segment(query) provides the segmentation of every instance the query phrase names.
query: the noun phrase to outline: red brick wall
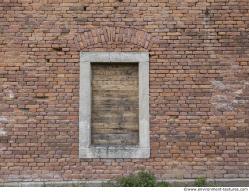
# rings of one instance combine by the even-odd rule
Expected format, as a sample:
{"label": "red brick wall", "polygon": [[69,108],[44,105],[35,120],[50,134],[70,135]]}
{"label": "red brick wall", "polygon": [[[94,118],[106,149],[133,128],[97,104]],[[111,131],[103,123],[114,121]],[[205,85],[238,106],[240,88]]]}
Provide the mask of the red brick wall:
{"label": "red brick wall", "polygon": [[[159,179],[207,177],[212,178],[228,178],[249,177],[249,28],[249,0],[104,0],[10,0],[0,2],[0,182],[13,181],[68,180],[84,180],[107,179],[130,173],[138,169],[143,168],[153,171]],[[86,160],[78,158],[78,123],[79,101],[79,63],[80,51],[150,51],[150,91],[151,159],[90,159]]]}

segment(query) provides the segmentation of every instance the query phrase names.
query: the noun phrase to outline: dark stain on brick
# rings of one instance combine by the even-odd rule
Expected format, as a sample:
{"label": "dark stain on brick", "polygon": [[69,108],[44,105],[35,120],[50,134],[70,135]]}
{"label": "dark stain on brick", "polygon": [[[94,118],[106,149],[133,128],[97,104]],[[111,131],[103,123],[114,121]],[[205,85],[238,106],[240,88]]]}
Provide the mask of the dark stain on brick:
{"label": "dark stain on brick", "polygon": [[62,47],[53,47],[52,49],[55,51],[61,52],[62,51]]}
{"label": "dark stain on brick", "polygon": [[36,96],[33,98],[40,100],[46,100],[50,97],[46,96]]}
{"label": "dark stain on brick", "polygon": [[86,11],[88,7],[89,6],[81,5],[80,6],[76,6],[72,7],[69,8],[70,11]]}
{"label": "dark stain on brick", "polygon": [[70,32],[70,29],[66,28],[62,28],[61,33],[66,34]]}
{"label": "dark stain on brick", "polygon": [[200,134],[199,133],[189,132],[187,134],[187,139],[192,141],[196,141],[200,140]]}
{"label": "dark stain on brick", "polygon": [[209,9],[206,9],[205,12],[205,16],[209,16],[210,14],[210,13]]}
{"label": "dark stain on brick", "polygon": [[223,81],[223,77],[216,77],[215,80],[218,81]]}
{"label": "dark stain on brick", "polygon": [[20,111],[25,112],[29,112],[29,108],[19,108]]}
{"label": "dark stain on brick", "polygon": [[0,142],[1,144],[5,143],[9,143],[10,137],[11,136],[0,136]]}
{"label": "dark stain on brick", "polygon": [[245,128],[238,128],[237,130],[223,129],[219,129],[217,130],[222,137],[225,138],[249,138],[249,130]]}

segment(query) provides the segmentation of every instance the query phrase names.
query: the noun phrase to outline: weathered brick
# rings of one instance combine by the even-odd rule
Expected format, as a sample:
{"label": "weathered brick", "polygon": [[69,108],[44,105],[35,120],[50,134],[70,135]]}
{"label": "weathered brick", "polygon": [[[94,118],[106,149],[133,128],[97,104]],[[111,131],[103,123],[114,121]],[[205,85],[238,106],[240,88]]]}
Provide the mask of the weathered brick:
{"label": "weathered brick", "polygon": [[[154,172],[159,179],[182,178],[194,178],[198,176],[204,176],[212,178],[226,178],[249,177],[248,154],[249,93],[248,20],[249,5],[247,0],[231,0],[227,1],[211,0],[202,0],[195,2],[191,0],[159,2],[153,0],[141,1],[107,1],[91,0],[87,1],[69,0],[37,1],[23,0],[10,2],[4,0],[0,4],[0,120],[0,182],[15,181],[78,180],[108,179],[124,175],[140,168],[145,168]],[[150,159],[108,159],[78,159],[79,78],[79,60],[81,51],[116,51],[121,52],[148,51],[150,55],[150,125],[151,155]],[[138,142],[135,120],[137,112],[126,110],[127,115],[133,122],[124,126],[129,132],[122,135],[123,142],[131,136],[133,144]],[[99,121],[105,126],[104,133],[113,134],[114,128],[108,127],[107,119]],[[130,86],[124,82],[117,87],[135,88],[134,83]],[[118,124],[117,116],[110,113],[110,120]],[[114,140],[117,144],[120,140],[114,135]],[[129,91],[125,97],[135,92]],[[121,75],[115,78],[125,78]],[[110,107],[115,105],[110,102]],[[103,143],[108,143],[104,138]]]}

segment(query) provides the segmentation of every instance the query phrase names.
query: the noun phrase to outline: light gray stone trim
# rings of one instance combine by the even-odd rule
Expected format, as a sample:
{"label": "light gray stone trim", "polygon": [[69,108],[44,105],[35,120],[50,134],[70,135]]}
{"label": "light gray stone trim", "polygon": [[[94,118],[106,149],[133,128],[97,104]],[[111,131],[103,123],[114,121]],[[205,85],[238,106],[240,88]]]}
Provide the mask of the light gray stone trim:
{"label": "light gray stone trim", "polygon": [[[149,54],[146,52],[80,52],[80,99],[79,122],[79,157],[82,158],[150,158],[150,147],[149,124]],[[91,145],[91,63],[94,62],[121,62],[119,63],[125,62],[138,63],[139,67],[139,145],[135,146],[100,146],[96,147]]]}

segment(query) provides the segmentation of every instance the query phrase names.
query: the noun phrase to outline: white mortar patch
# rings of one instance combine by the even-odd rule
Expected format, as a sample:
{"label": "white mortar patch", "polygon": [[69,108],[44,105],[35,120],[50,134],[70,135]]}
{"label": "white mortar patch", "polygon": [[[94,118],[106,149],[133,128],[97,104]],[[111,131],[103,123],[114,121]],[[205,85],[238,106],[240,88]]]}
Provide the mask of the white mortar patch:
{"label": "white mortar patch", "polygon": [[14,98],[14,94],[12,90],[8,90],[8,94],[10,99],[13,99]]}
{"label": "white mortar patch", "polygon": [[225,111],[232,111],[233,109],[232,105],[232,101],[231,101],[226,97],[228,96],[222,95],[217,95],[213,97],[213,101],[212,104],[216,106],[214,107],[218,110]]}
{"label": "white mortar patch", "polygon": [[222,81],[211,81],[212,85],[217,89],[221,90],[225,90],[229,89],[229,86],[224,84]]}
{"label": "white mortar patch", "polygon": [[239,95],[243,93],[243,90],[241,89],[234,92],[236,95]]}
{"label": "white mortar patch", "polygon": [[7,132],[2,128],[0,128],[0,136],[6,136],[7,134]]}
{"label": "white mortar patch", "polygon": [[0,116],[0,123],[8,123],[9,122],[7,118],[3,116]]}

